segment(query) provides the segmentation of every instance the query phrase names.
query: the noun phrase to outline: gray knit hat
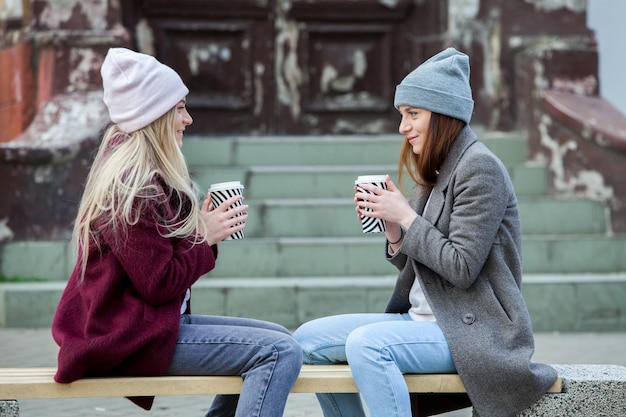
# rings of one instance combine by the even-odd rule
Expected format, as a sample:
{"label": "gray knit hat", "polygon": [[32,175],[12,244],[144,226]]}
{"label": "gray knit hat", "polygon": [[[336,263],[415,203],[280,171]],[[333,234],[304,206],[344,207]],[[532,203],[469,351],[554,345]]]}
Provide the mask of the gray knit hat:
{"label": "gray knit hat", "polygon": [[474,103],[469,82],[470,69],[468,56],[451,47],[435,55],[423,63],[405,77],[396,88],[394,103],[395,108],[404,105],[421,108],[456,118],[469,123],[473,111]]}

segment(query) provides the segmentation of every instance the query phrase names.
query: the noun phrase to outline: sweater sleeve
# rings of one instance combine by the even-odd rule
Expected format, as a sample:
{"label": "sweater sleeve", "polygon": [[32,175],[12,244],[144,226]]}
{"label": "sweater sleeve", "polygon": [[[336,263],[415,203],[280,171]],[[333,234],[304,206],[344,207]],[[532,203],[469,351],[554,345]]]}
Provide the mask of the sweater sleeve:
{"label": "sweater sleeve", "polygon": [[194,243],[192,238],[183,239],[174,237],[163,237],[164,228],[157,223],[159,216],[156,205],[149,205],[143,210],[139,219],[136,224],[128,226],[124,239],[116,239],[111,231],[102,231],[103,237],[119,262],[119,266],[124,270],[143,299],[149,304],[156,305],[180,298],[191,285],[201,276],[215,267],[217,252],[217,245],[212,247],[205,243]]}

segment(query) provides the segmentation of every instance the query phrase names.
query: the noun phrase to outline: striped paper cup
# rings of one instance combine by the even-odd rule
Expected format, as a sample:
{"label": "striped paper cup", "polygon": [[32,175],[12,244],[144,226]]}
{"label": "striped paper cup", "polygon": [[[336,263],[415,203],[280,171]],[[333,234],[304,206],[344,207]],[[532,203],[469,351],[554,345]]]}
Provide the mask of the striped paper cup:
{"label": "striped paper cup", "polygon": [[[210,185],[209,191],[211,194],[211,200],[214,207],[217,207],[229,198],[238,195],[242,195],[244,187],[239,181],[216,183]],[[241,231],[234,233],[227,238],[227,240],[236,239],[244,239],[244,234],[242,229]],[[240,200],[228,208],[230,209],[243,204],[242,200]]]}
{"label": "striped paper cup", "polygon": [[[385,232],[386,228],[386,223],[384,219],[373,218],[365,216],[361,216],[362,229],[363,233],[378,233]],[[385,182],[386,175],[367,175],[365,176],[358,176],[355,184],[359,192],[363,192],[370,193],[358,186],[359,184],[366,183],[370,183],[387,190],[387,186]],[[366,209],[366,211],[370,211],[370,209]]]}

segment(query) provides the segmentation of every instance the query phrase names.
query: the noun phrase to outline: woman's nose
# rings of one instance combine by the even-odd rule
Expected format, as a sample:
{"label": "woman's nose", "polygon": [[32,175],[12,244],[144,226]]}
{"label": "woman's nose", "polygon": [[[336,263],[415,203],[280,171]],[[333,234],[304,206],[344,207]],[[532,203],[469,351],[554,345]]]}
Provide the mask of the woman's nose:
{"label": "woman's nose", "polygon": [[186,116],[183,121],[188,125],[191,125],[193,122],[193,120],[191,116],[187,110],[186,112]]}
{"label": "woman's nose", "polygon": [[406,123],[405,124],[403,120],[402,119],[399,125],[399,133],[403,134],[406,132],[410,131],[410,124]]}

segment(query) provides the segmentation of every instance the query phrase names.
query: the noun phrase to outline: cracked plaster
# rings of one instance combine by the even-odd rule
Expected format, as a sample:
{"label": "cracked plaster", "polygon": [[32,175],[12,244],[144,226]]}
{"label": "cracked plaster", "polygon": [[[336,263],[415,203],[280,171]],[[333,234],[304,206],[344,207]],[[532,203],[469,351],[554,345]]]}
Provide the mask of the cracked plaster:
{"label": "cracked plaster", "polygon": [[587,0],[524,0],[526,3],[533,4],[537,9],[548,12],[560,9],[566,9],[571,10],[578,13],[582,13],[586,12],[587,6]]}
{"label": "cracked plaster", "polygon": [[549,133],[549,128],[552,123],[551,119],[547,114],[542,115],[538,130],[540,134],[540,143],[548,152],[547,158],[548,162],[548,166],[553,175],[553,184],[557,192],[567,195],[575,195],[608,202],[612,201],[615,197],[613,188],[605,184],[604,177],[600,172],[593,170],[579,170],[577,173],[567,172],[564,160],[567,153],[575,151],[579,148],[574,140],[568,140],[563,143],[559,143],[557,139],[551,137]]}
{"label": "cracked plaster", "polygon": [[108,7],[108,0],[49,0],[40,15],[40,21],[50,29],[61,29],[64,23],[71,19],[75,8],[78,7],[84,17],[89,21],[91,29],[107,29],[107,23],[106,19]]}
{"label": "cracked plaster", "polygon": [[275,56],[276,64],[276,82],[278,99],[283,104],[289,107],[292,118],[297,120],[300,115],[301,108],[299,87],[303,80],[304,76],[302,71],[298,64],[297,51],[299,33],[297,22],[287,20],[282,17],[277,17],[276,24],[278,32],[276,36],[276,52]]}

